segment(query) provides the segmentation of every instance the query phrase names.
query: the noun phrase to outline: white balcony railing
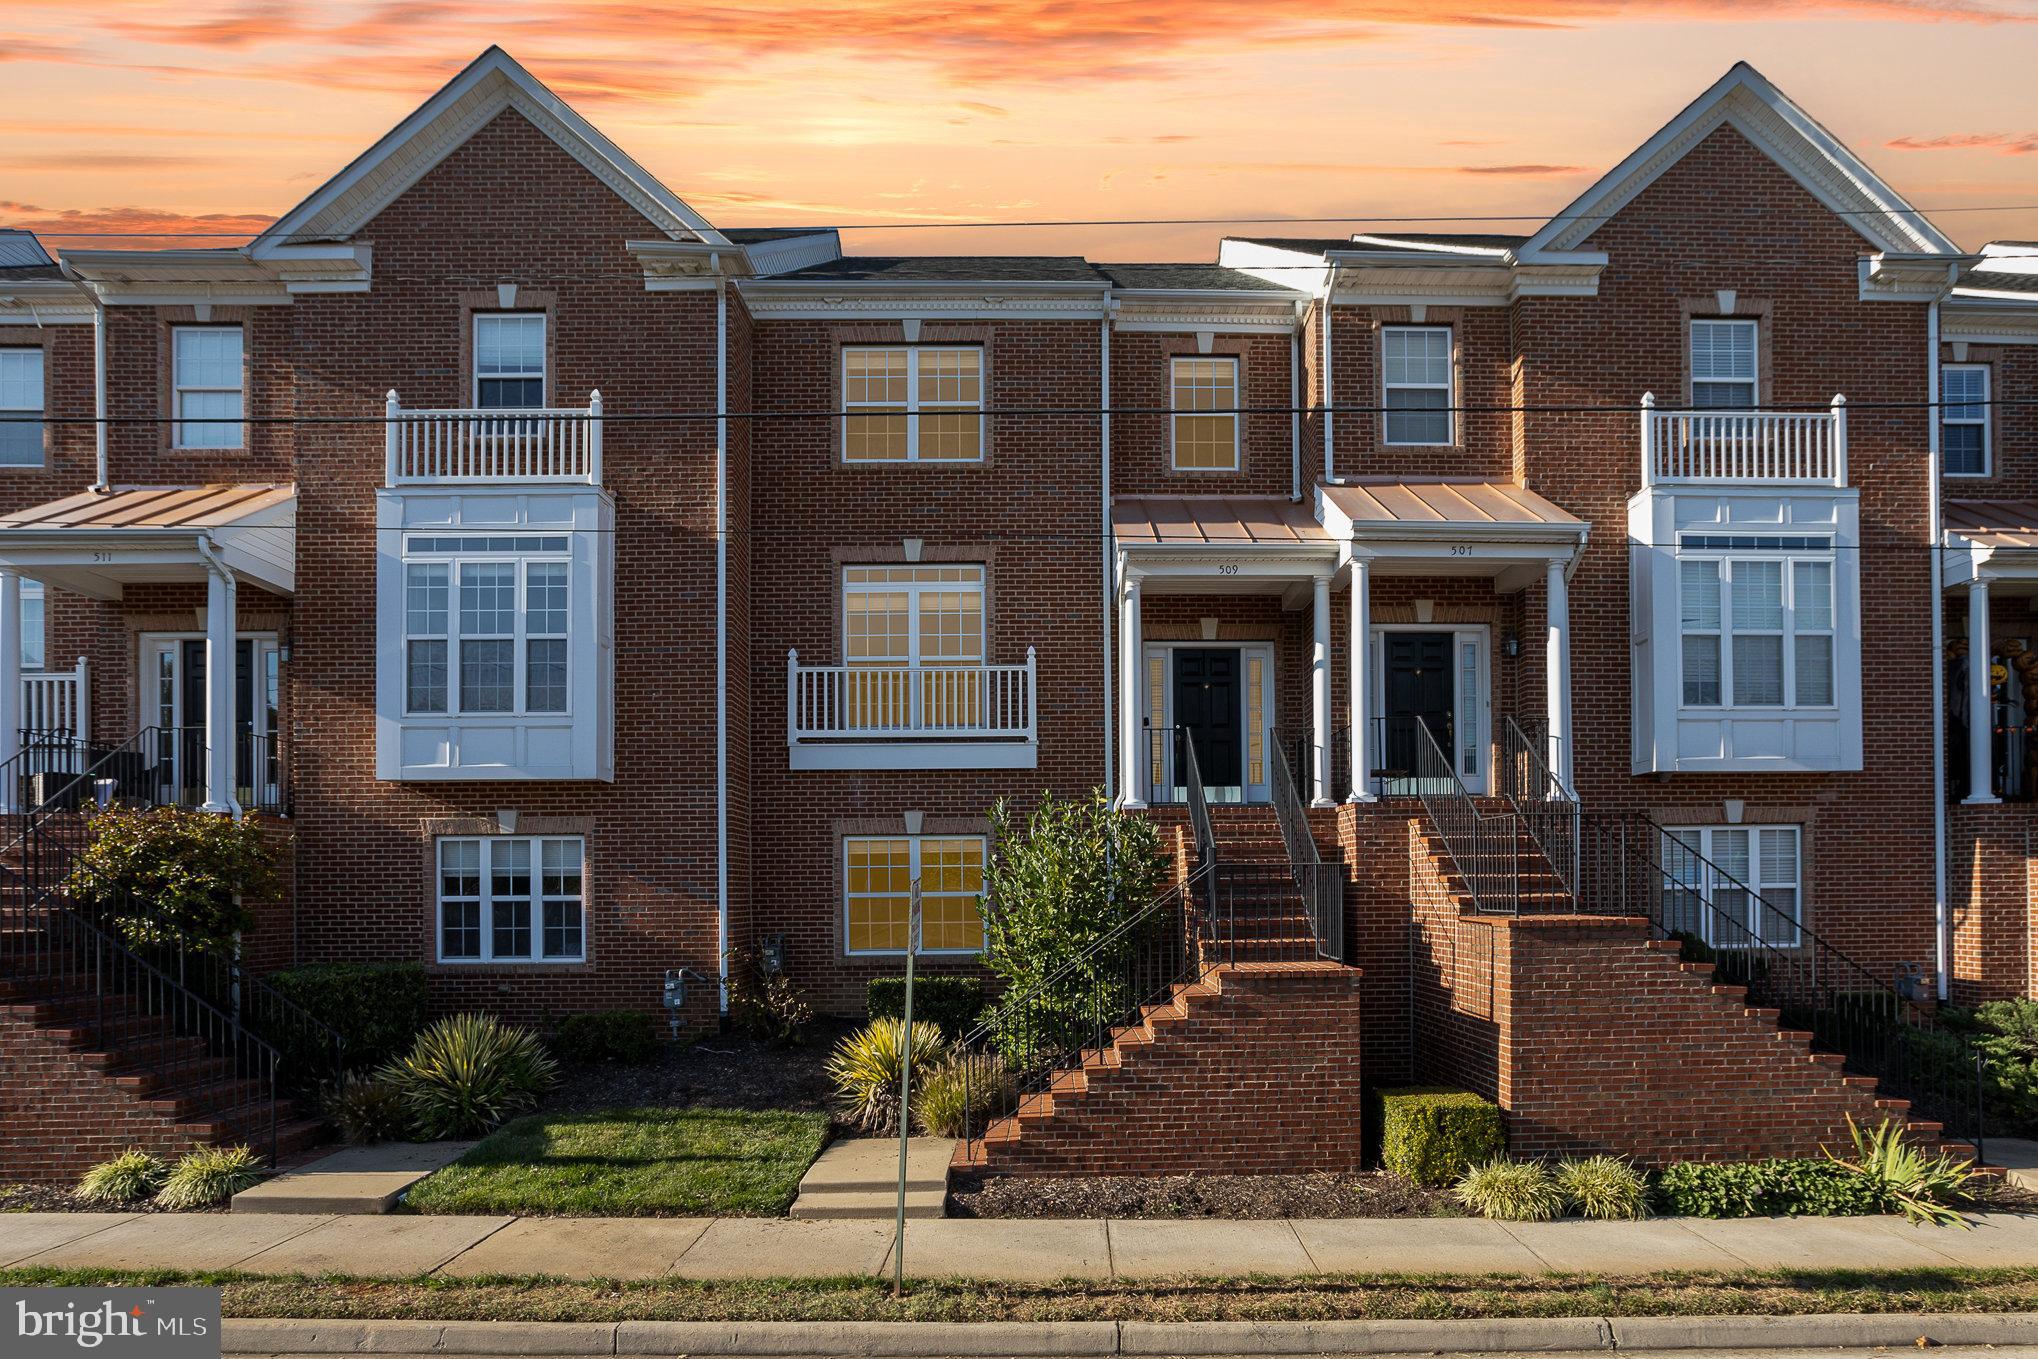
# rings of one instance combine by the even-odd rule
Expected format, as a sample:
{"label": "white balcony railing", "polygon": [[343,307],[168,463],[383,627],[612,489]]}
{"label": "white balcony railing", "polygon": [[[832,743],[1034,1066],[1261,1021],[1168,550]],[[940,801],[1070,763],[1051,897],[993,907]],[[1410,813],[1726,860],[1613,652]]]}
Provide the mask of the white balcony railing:
{"label": "white balcony railing", "polygon": [[602,484],[602,397],[596,390],[585,408],[420,410],[402,408],[395,390],[386,396],[386,476],[388,485],[535,482]]}
{"label": "white balcony railing", "polygon": [[796,648],[788,653],[789,744],[832,741],[881,742],[918,740],[965,741],[973,740],[1032,741],[1036,733],[1035,651],[1030,647],[1022,665],[801,665]]}
{"label": "white balcony railing", "polygon": [[1641,398],[1642,479],[1644,487],[1668,483],[1757,482],[1841,486],[1847,485],[1847,430],[1845,397],[1836,395],[1826,411],[1694,410],[1658,410],[1652,393]]}
{"label": "white balcony railing", "polygon": [[21,702],[20,725],[24,732],[33,733],[40,739],[53,739],[61,735],[82,745],[89,740],[89,673],[87,659],[79,656],[74,669],[67,671],[35,671],[21,673]]}

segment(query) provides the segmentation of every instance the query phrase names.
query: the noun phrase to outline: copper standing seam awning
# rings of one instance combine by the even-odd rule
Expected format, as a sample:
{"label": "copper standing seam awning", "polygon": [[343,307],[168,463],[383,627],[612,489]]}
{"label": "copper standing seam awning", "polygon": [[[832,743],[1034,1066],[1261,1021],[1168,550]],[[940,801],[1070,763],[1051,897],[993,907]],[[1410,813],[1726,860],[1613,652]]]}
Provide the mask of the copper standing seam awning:
{"label": "copper standing seam awning", "polygon": [[1980,547],[1995,549],[2038,548],[2038,501],[1982,501],[1948,500],[1941,511],[1945,532],[1956,534]]}
{"label": "copper standing seam awning", "polygon": [[1322,495],[1357,527],[1393,525],[1444,525],[1483,528],[1502,526],[1584,528],[1584,522],[1534,491],[1506,482],[1436,480],[1428,481],[1353,482],[1320,487]]}
{"label": "copper standing seam awning", "polygon": [[1114,499],[1112,510],[1113,530],[1121,546],[1258,546],[1285,547],[1325,545],[1330,540],[1307,506],[1281,497],[1124,496]]}
{"label": "copper standing seam awning", "polygon": [[288,483],[227,483],[192,486],[117,487],[105,492],[85,492],[0,516],[0,567],[94,598],[119,599],[127,584],[204,579],[207,550],[239,577],[278,594],[294,594],[295,486]]}

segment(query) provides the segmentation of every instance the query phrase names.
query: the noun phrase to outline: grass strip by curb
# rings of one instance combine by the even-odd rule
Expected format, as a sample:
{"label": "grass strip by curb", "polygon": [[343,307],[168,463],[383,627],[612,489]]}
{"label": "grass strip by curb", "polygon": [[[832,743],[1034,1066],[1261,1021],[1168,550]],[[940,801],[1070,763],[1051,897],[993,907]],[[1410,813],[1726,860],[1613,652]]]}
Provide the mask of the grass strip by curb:
{"label": "grass strip by curb", "polygon": [[2038,1312],[2038,1269],[1949,1268],[1665,1273],[1620,1280],[1567,1276],[1363,1276],[1038,1284],[920,1281],[901,1300],[890,1297],[888,1282],[868,1277],[809,1280],[705,1281],[670,1278],[651,1281],[569,1281],[547,1278],[365,1280],[334,1276],[253,1276],[230,1272],[21,1268],[0,1270],[0,1287],[193,1284],[222,1287],[224,1315],[241,1318],[474,1321],[1137,1321],[1542,1318],[1927,1312]]}

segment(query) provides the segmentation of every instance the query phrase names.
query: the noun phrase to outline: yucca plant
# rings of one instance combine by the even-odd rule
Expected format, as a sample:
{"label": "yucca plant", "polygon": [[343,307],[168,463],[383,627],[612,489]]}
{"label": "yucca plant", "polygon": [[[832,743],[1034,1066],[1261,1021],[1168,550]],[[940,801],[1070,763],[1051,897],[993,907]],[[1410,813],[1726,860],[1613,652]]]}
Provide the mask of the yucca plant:
{"label": "yucca plant", "polygon": [[988,1116],[1010,1098],[1014,1086],[1001,1058],[993,1053],[956,1053],[926,1076],[914,1100],[914,1122],[922,1133],[939,1137],[959,1137],[972,1128],[980,1133]]}
{"label": "yucca plant", "polygon": [[408,1113],[412,1132],[426,1140],[483,1135],[515,1115],[530,1111],[557,1080],[558,1066],[532,1031],[504,1024],[490,1015],[466,1013],[439,1020],[419,1035],[409,1053],[383,1066],[376,1078],[397,1090]]}
{"label": "yucca plant", "polygon": [[1567,1159],[1559,1162],[1553,1173],[1555,1184],[1569,1207],[1583,1217],[1602,1220],[1635,1220],[1648,1216],[1648,1183],[1645,1174],[1631,1162],[1619,1156],[1601,1155],[1580,1159]]}
{"label": "yucca plant", "polygon": [[403,1093],[394,1085],[379,1076],[353,1073],[326,1097],[326,1112],[346,1142],[357,1145],[404,1139],[409,1133],[411,1118]]}
{"label": "yucca plant", "polygon": [[1488,1219],[1526,1222],[1549,1221],[1563,1214],[1564,1197],[1546,1168],[1539,1162],[1519,1162],[1497,1157],[1467,1170],[1454,1189],[1454,1197],[1462,1204]]}
{"label": "yucca plant", "polygon": [[1897,1208],[1909,1222],[1968,1228],[1972,1226],[1954,1205],[1970,1198],[1969,1187],[1976,1177],[1971,1160],[1958,1160],[1944,1151],[1928,1155],[1907,1140],[1905,1126],[1886,1118],[1874,1130],[1863,1130],[1849,1115],[1847,1124],[1855,1153],[1853,1160],[1845,1160],[1822,1148],[1827,1158],[1846,1172],[1872,1182],[1887,1203]]}
{"label": "yucca plant", "polygon": [[[827,1071],[834,1087],[834,1106],[840,1118],[861,1129],[881,1133],[897,1132],[899,1124],[899,1086],[907,1031],[903,1019],[876,1020],[843,1039],[827,1062]],[[913,1070],[916,1109],[925,1092],[925,1081],[944,1064],[949,1054],[948,1042],[937,1024],[917,1020],[912,1027]]]}
{"label": "yucca plant", "polygon": [[133,1203],[150,1198],[161,1188],[169,1172],[168,1166],[158,1157],[142,1148],[130,1148],[119,1155],[88,1170],[81,1180],[77,1191],[80,1198],[99,1203]]}
{"label": "yucca plant", "polygon": [[169,1173],[157,1197],[158,1205],[168,1209],[182,1211],[214,1206],[228,1201],[236,1194],[258,1183],[263,1177],[262,1160],[244,1145],[231,1148],[199,1147],[183,1157]]}

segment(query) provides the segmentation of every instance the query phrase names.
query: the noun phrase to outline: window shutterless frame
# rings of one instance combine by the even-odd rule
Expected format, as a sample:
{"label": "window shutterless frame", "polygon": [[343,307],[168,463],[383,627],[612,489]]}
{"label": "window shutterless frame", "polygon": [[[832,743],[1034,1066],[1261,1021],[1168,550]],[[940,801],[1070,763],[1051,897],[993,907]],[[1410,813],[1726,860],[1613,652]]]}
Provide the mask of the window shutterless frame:
{"label": "window shutterless frame", "polygon": [[435,957],[441,964],[519,964],[580,963],[586,960],[585,843],[580,836],[451,836],[438,839],[435,850],[436,936]]}
{"label": "window shutterless frame", "polygon": [[1449,326],[1389,325],[1381,328],[1382,443],[1392,446],[1450,446],[1455,441],[1453,332]]}
{"label": "window shutterless frame", "polygon": [[1663,829],[1663,865],[1668,878],[1663,901],[1666,922],[1674,929],[1696,935],[1714,948],[1796,947],[1800,941],[1803,913],[1802,827],[1791,825],[1716,825],[1701,827],[1670,827]]}
{"label": "window shutterless frame", "polygon": [[1992,474],[1992,434],[1989,403],[1991,379],[1990,367],[1985,364],[1943,364],[1941,371],[1941,430],[1942,464],[1945,476],[1984,478]]}
{"label": "window shutterless frame", "polygon": [[570,561],[566,534],[411,535],[404,548],[404,715],[553,716],[571,712],[568,673],[571,642]]}
{"label": "window shutterless frame", "polygon": [[1680,548],[1678,555],[1680,706],[1685,709],[1732,710],[1831,710],[1836,703],[1837,636],[1834,623],[1837,562],[1832,548],[1812,551],[1711,551]]}
{"label": "window shutterless frame", "polygon": [[1694,318],[1689,322],[1688,359],[1691,405],[1698,409],[1752,409],[1759,405],[1759,381],[1760,327],[1756,318]]}
{"label": "window shutterless frame", "polygon": [[974,834],[886,834],[843,837],[844,894],[842,919],[844,952],[850,956],[893,955],[905,952],[910,922],[913,881],[921,881],[922,953],[968,956],[982,952],[982,926],[979,904],[987,858],[987,837]]}
{"label": "window shutterless frame", "polygon": [[[0,417],[9,417],[0,424],[0,468],[39,468],[45,464],[45,425],[40,422],[46,411],[46,375],[44,351],[41,347],[0,347]],[[33,422],[21,418],[35,416]]]}
{"label": "window shutterless frame", "polygon": [[245,334],[241,325],[206,325],[176,325],[171,328],[173,442],[178,449],[240,449],[246,445],[242,420],[245,414]]}
{"label": "window shutterless frame", "polygon": [[1234,356],[1198,356],[1173,356],[1170,361],[1170,426],[1171,468],[1177,472],[1236,471],[1240,467],[1239,407],[1239,360]]}
{"label": "window shutterless frame", "polygon": [[841,352],[842,407],[841,458],[846,463],[891,462],[981,462],[984,456],[984,350],[979,346],[899,345],[845,345]]}
{"label": "window shutterless frame", "polygon": [[473,403],[477,409],[521,409],[544,408],[547,395],[548,318],[543,312],[476,312],[473,317],[472,345],[473,363]]}

